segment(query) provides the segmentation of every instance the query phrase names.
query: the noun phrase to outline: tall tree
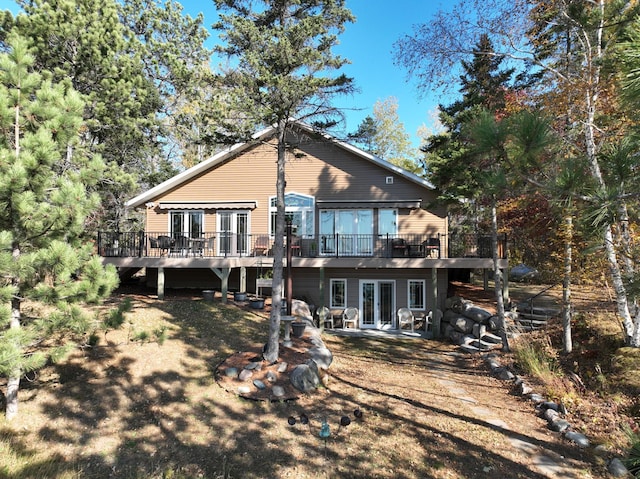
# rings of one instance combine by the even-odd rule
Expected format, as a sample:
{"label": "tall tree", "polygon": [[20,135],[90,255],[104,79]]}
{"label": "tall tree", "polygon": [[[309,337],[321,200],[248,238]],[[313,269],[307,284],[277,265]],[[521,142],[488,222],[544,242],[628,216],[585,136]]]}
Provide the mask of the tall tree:
{"label": "tall tree", "polygon": [[446,106],[440,105],[440,120],[446,130],[428,138],[422,148],[427,175],[432,183],[438,185],[442,200],[452,202],[473,197],[478,187],[473,168],[469,168],[475,157],[467,151],[462,133],[462,125],[469,121],[482,110],[490,111],[499,116],[505,116],[507,104],[507,94],[511,89],[510,82],[514,69],[502,69],[501,65],[504,58],[496,54],[492,43],[488,35],[483,35],[472,50],[472,61],[461,60],[461,66],[463,71],[459,78],[461,98]]}
{"label": "tall tree", "polygon": [[421,169],[415,159],[417,151],[412,148],[410,138],[405,129],[404,125],[400,120],[398,112],[398,102],[396,97],[389,97],[383,101],[377,100],[373,107],[373,117],[367,116],[361,123],[356,131],[347,137],[353,141],[364,145],[365,150],[387,161],[414,173],[419,173]]}
{"label": "tall tree", "polygon": [[[65,333],[80,333],[92,329],[95,320],[77,306],[81,303],[97,303],[107,296],[117,284],[117,275],[114,267],[104,268],[99,257],[93,255],[93,244],[84,236],[86,217],[97,207],[99,198],[90,191],[103,174],[104,164],[100,156],[87,154],[79,141],[85,127],[82,118],[84,103],[68,82],[53,83],[48,72],[34,73],[34,57],[29,53],[26,40],[11,34],[9,53],[0,55],[0,238],[0,318],[3,324],[0,334],[0,373],[8,378],[6,393],[6,415],[9,420],[17,414],[19,385],[22,374],[41,366],[47,359],[59,357],[70,345],[64,341]],[[51,306],[50,312],[43,312],[37,317],[22,315],[21,306],[25,300],[34,300]],[[47,350],[43,345],[52,346],[61,342],[61,346]]]}
{"label": "tall tree", "polygon": [[194,97],[197,90],[193,84],[194,66],[203,64],[210,54],[202,45],[208,33],[202,28],[202,16],[193,19],[182,15],[182,7],[174,1],[128,0],[119,3],[114,0],[17,0],[23,11],[7,26],[34,41],[37,67],[52,72],[54,81],[70,80],[74,88],[86,98],[84,116],[87,125],[82,142],[93,151],[102,154],[114,175],[96,187],[101,191],[104,215],[103,227],[120,228],[119,219],[124,213],[124,203],[134,188],[147,188],[177,172],[171,166],[179,149],[171,148],[177,129],[169,130],[168,118],[174,118],[177,98]]}
{"label": "tall tree", "polygon": [[[559,91],[572,101],[566,104],[561,116],[566,129],[563,135],[565,142],[573,147],[572,157],[584,156],[587,160],[590,174],[604,197],[608,188],[599,153],[607,134],[616,133],[617,127],[609,121],[613,117],[602,113],[610,110],[605,100],[611,99],[610,91],[615,89],[615,65],[610,62],[614,48],[629,21],[637,17],[640,7],[636,2],[621,0],[612,1],[598,0],[591,2],[556,0],[531,2],[527,0],[461,0],[450,13],[440,12],[431,23],[418,26],[413,36],[406,36],[397,43],[400,53],[398,61],[418,77],[422,88],[435,84],[445,84],[458,60],[469,56],[473,52],[465,45],[482,33],[491,34],[502,50],[495,53],[530,67],[544,79],[543,92],[549,99],[549,92]],[[616,238],[614,232],[624,227],[613,222],[604,226],[601,240],[617,302],[618,313],[622,320],[627,344],[640,347],[640,314],[634,322],[621,271],[618,240],[624,241],[623,237]],[[617,197],[618,218],[624,218],[625,203],[623,197]],[[565,103],[550,100],[547,105]],[[474,12],[471,19],[467,12]]]}
{"label": "tall tree", "polygon": [[[352,79],[334,73],[348,61],[332,53],[332,48],[338,43],[337,34],[343,32],[345,23],[354,21],[354,17],[346,7],[344,0],[215,0],[220,12],[220,21],[213,27],[220,31],[223,44],[216,48],[218,52],[234,60],[235,67],[225,75],[223,85],[236,101],[234,110],[245,115],[249,125],[274,125],[277,145],[276,221],[274,252],[272,307],[270,317],[269,334],[264,353],[265,360],[275,362],[279,356],[280,308],[282,291],[285,221],[285,168],[288,150],[293,148],[289,134],[293,119],[304,120],[314,118],[331,120],[338,113],[329,101],[336,95],[353,91]],[[235,117],[220,124],[229,132],[243,133]]]}

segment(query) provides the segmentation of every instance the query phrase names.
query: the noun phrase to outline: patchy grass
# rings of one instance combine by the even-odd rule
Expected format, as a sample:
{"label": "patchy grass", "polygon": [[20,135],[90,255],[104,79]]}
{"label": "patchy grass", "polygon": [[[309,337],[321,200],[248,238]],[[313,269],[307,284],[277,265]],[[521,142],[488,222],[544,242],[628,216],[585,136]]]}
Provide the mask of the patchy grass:
{"label": "patchy grass", "polygon": [[[534,443],[536,451],[546,449],[564,457],[579,478],[598,477],[602,470],[589,454],[571,446],[547,430],[543,421],[535,416],[531,404],[510,394],[508,385],[490,376],[477,358],[460,354],[457,348],[447,343],[409,339],[345,338],[326,334],[323,338],[334,356],[328,385],[294,401],[273,402],[245,400],[221,388],[213,375],[217,366],[234,353],[261,346],[267,336],[268,322],[266,314],[206,301],[185,294],[158,301],[146,296],[132,295],[133,307],[122,329],[98,336],[96,346],[75,352],[64,364],[51,365],[23,383],[19,417],[12,423],[0,422],[0,477],[25,478],[236,478],[427,478],[431,479],[500,477],[543,479],[534,464],[535,455],[512,446],[513,439]],[[318,435],[323,418],[331,425],[331,436],[324,440]],[[303,413],[310,418],[309,424],[288,425],[288,417],[300,418]],[[490,421],[498,418],[508,424],[508,428],[497,427]],[[343,415],[351,419],[349,426],[339,426]],[[363,414],[360,419],[353,413],[358,408]]]}

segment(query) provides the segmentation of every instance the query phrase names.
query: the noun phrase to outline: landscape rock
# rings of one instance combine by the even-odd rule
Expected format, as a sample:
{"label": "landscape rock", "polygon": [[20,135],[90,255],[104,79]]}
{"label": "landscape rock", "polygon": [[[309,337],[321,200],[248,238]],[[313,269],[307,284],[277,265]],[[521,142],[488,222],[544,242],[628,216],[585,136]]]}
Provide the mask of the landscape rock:
{"label": "landscape rock", "polygon": [[573,431],[567,431],[565,434],[565,438],[571,441],[576,444],[580,447],[587,447],[591,444],[587,437],[580,433]]}
{"label": "landscape rock", "polygon": [[277,372],[282,373],[286,371],[288,366],[288,363],[286,362],[282,362],[278,365],[277,370]]}
{"label": "landscape rock", "polygon": [[284,388],[278,385],[274,385],[272,389],[273,396],[278,397],[282,397],[285,395],[285,391]]}
{"label": "landscape rock", "polygon": [[333,360],[333,356],[330,350],[324,346],[322,347],[315,347],[308,350],[308,354],[310,358],[314,360],[319,368],[326,370],[329,368]]}
{"label": "landscape rock", "polygon": [[251,390],[249,386],[239,386],[237,390],[238,392],[238,394],[248,394],[252,391]]}
{"label": "landscape rock", "polygon": [[321,383],[318,367],[315,361],[310,359],[304,364],[297,365],[290,375],[290,382],[295,388],[303,392],[308,392],[318,387]]}
{"label": "landscape rock", "polygon": [[266,385],[261,381],[257,379],[255,379],[254,381],[253,379],[253,383],[259,390],[263,390],[266,389]]}
{"label": "landscape rock", "polygon": [[245,369],[243,369],[240,373],[238,377],[239,380],[242,381],[246,381],[250,379],[253,375],[253,371]]}
{"label": "landscape rock", "polygon": [[470,319],[478,323],[485,323],[492,317],[492,313],[489,312],[479,307],[475,306],[471,306],[462,311],[462,313],[465,317]]}
{"label": "landscape rock", "polygon": [[619,458],[613,458],[609,463],[607,467],[608,472],[614,477],[629,477],[629,472],[625,466]]}
{"label": "landscape rock", "polygon": [[224,372],[225,376],[230,377],[237,377],[238,375],[238,369],[234,367],[227,367]]}
{"label": "landscape rock", "polygon": [[563,432],[569,429],[570,425],[567,420],[561,419],[552,420],[549,424],[550,429],[557,432]]}
{"label": "landscape rock", "polygon": [[269,371],[266,376],[267,381],[268,381],[272,383],[276,381],[277,379],[275,372]]}

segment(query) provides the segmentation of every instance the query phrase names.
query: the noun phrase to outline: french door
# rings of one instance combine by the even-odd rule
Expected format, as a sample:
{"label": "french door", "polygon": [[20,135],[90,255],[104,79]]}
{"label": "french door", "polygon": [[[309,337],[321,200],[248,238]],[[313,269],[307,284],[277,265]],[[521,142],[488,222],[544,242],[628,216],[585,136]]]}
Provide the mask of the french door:
{"label": "french door", "polygon": [[391,329],[395,328],[395,281],[391,280],[360,280],[359,284],[360,294],[360,327],[364,329]]}
{"label": "french door", "polygon": [[248,254],[248,236],[249,220],[247,212],[225,211],[219,211],[217,215],[218,219],[218,232],[219,240],[217,243],[218,249],[217,254],[224,256],[240,256]]}

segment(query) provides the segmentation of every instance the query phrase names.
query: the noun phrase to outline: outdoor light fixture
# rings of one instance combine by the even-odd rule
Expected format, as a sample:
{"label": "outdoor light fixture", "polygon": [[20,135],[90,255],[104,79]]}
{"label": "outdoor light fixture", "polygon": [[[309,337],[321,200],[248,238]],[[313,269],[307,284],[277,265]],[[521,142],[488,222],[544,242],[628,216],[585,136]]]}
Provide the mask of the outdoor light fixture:
{"label": "outdoor light fixture", "polygon": [[[325,453],[326,451],[326,441],[331,435],[331,429],[326,417],[323,417],[320,424],[320,428],[317,435],[325,441]],[[303,425],[309,425],[309,432],[312,432],[310,421],[309,417],[305,413],[301,413],[298,419],[292,415],[288,417],[287,421],[290,426],[296,425],[298,421]],[[350,417],[347,415],[343,415],[340,419],[338,429],[349,426],[352,422]],[[354,418],[362,419],[363,415],[362,411],[358,408],[353,411]]]}

